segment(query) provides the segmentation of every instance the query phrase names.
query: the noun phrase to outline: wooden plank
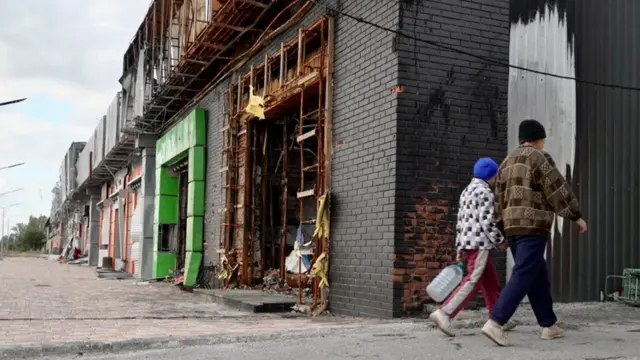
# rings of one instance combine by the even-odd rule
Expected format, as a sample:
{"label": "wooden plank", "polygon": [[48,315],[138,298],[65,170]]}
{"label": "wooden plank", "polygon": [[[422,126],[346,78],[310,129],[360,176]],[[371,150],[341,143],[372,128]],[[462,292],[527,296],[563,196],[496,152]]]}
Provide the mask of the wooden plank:
{"label": "wooden plank", "polygon": [[222,168],[218,171],[221,173],[226,172],[229,170],[228,166],[226,166]]}
{"label": "wooden plank", "polygon": [[310,189],[312,190],[308,190],[300,192],[297,193],[297,197],[298,199],[308,197],[314,196],[315,194],[315,189]]}
{"label": "wooden plank", "polygon": [[316,130],[314,127],[314,129],[297,137],[297,142],[299,143],[303,141],[316,135]]}

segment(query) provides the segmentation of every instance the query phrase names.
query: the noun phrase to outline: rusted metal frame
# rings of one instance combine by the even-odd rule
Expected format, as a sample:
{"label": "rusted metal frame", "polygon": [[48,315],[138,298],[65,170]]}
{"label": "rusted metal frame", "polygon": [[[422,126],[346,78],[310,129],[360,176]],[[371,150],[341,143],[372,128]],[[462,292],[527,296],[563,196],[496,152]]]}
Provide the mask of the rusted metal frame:
{"label": "rusted metal frame", "polygon": [[[248,239],[250,252],[247,256],[248,262],[248,277],[247,282],[250,287],[253,283],[255,257],[255,221],[256,199],[256,160],[257,132],[255,124],[251,119],[247,119],[247,146],[250,150],[246,157],[250,161],[245,162],[245,171],[250,174],[250,182],[245,177],[245,189],[249,190],[246,186],[250,187],[250,199],[244,202],[250,204],[244,209],[250,211],[250,229],[248,233],[249,237]],[[255,74],[253,65],[251,65],[249,83],[251,87],[253,87]],[[245,191],[245,200],[249,197],[249,191]],[[245,220],[248,216],[245,212]],[[247,233],[245,231],[245,238]]]}
{"label": "rusted metal frame", "polygon": [[[232,186],[225,186],[225,201],[224,220],[222,227],[224,230],[224,237],[222,246],[226,251],[230,251],[231,245],[233,227],[231,226],[233,221],[232,217],[233,211]],[[229,92],[228,91],[227,110],[225,116],[228,128],[226,136],[226,145],[233,150],[235,130],[234,132],[235,125],[232,118],[234,103],[234,89],[232,85]],[[234,153],[233,151],[226,153],[227,162],[226,162],[227,170],[225,174],[226,181],[225,182],[226,185],[231,185],[232,179],[232,168]]]}
{"label": "rusted metal frame", "polygon": [[251,27],[247,27],[237,26],[229,24],[222,22],[217,22],[213,21],[215,22],[211,22],[211,25],[218,27],[227,29],[239,32],[254,31],[263,31],[260,29],[256,29]]}
{"label": "rusted metal frame", "polygon": [[297,68],[296,72],[299,77],[302,73],[303,69],[304,57],[304,32],[303,28],[299,28],[298,31],[298,45],[297,64]]}
{"label": "rusted metal frame", "polygon": [[[198,78],[202,72],[212,64],[222,53],[228,49],[240,39],[248,30],[245,30],[240,32],[226,45],[225,49],[219,52],[210,60],[208,65],[201,68],[196,75]],[[255,20],[248,28],[253,28],[262,18],[267,11],[272,7],[275,2],[271,2],[268,7],[262,10]],[[185,87],[189,87],[193,81],[192,79],[187,82]],[[172,103],[172,101],[168,101],[170,102],[165,106],[169,107]],[[164,128],[162,127],[158,130],[160,131]],[[228,2],[225,6],[229,6]],[[214,23],[214,21],[211,22]]]}
{"label": "rusted metal frame", "polygon": [[242,271],[242,280],[245,284],[249,283],[248,279],[249,257],[249,239],[246,239],[251,232],[251,224],[249,214],[250,209],[251,211],[250,194],[250,187],[252,182],[251,175],[251,138],[253,125],[251,121],[246,121],[244,135],[245,138],[244,147],[242,154],[244,157],[244,162],[242,171],[244,172],[243,187],[243,228]]}
{"label": "rusted metal frame", "polygon": [[267,94],[267,87],[271,80],[269,57],[268,55],[265,55],[264,60],[264,80],[262,97],[264,98]]}
{"label": "rusted metal frame", "polygon": [[239,114],[241,111],[241,103],[243,95],[243,79],[240,77],[239,76],[238,83],[238,91],[237,102],[236,107],[237,105],[236,112],[234,113]]}
{"label": "rusted metal frame", "polygon": [[270,175],[268,171],[269,163],[269,158],[267,154],[267,149],[269,148],[268,141],[268,127],[265,127],[262,154],[261,189],[262,202],[261,222],[260,256],[260,265],[261,273],[260,277],[264,279],[265,273],[265,267],[267,230],[267,223],[266,219],[267,209],[267,194]]}
{"label": "rusted metal frame", "polygon": [[285,44],[281,42],[280,51],[280,80],[279,78],[280,85],[279,89],[283,87],[285,82],[286,76],[287,65],[286,60],[286,53]]}
{"label": "rusted metal frame", "polygon": [[[300,196],[300,193],[305,191],[305,178],[303,170],[305,166],[304,159],[304,140],[298,140],[300,163],[300,183],[297,197],[299,204],[299,218],[300,222],[298,226],[302,228],[305,217],[305,204],[306,196]],[[304,62],[304,33],[302,28],[298,28],[297,47],[297,62],[296,77],[300,77],[302,73],[302,65]],[[304,132],[304,121],[305,117],[304,104],[304,88],[302,88],[300,95],[300,104],[298,128],[298,139],[302,139]],[[298,288],[298,304],[302,305],[302,281],[301,266],[302,258],[299,259]]]}
{"label": "rusted metal frame", "polygon": [[[202,88],[189,104],[185,105],[182,109],[167,122],[163,122],[160,128],[155,130],[156,132],[160,132],[164,129],[172,125],[179,116],[187,109],[205,96],[208,89],[214,87],[222,81],[230,72],[225,73],[227,66],[225,66],[207,85]],[[286,25],[281,28],[289,28],[294,22],[298,21],[305,14],[306,14],[311,7],[312,2],[305,2],[301,9],[297,11],[295,16],[287,21]],[[267,36],[269,39],[282,31],[277,31]],[[290,4],[286,9],[288,9],[292,4],[296,4],[298,2],[296,1]],[[218,60],[223,58],[219,55],[218,55]],[[230,41],[226,43],[232,43]],[[205,36],[207,31],[205,31]]]}
{"label": "rusted metal frame", "polygon": [[156,87],[157,86],[154,82],[157,61],[156,54],[157,40],[156,42],[157,24],[157,17],[156,17],[158,1],[154,1],[153,6],[152,22],[151,26],[152,28],[150,45],[151,43],[151,59],[152,57],[151,66],[151,82],[150,80],[151,86],[151,94],[155,93]]}
{"label": "rusted metal frame", "polygon": [[289,162],[288,157],[288,146],[287,119],[285,119],[283,126],[283,167],[282,182],[283,186],[282,197],[282,209],[281,214],[282,218],[281,233],[280,256],[280,273],[281,281],[283,285],[286,281],[286,269],[285,264],[286,254],[287,220],[288,198],[288,177],[287,179]]}
{"label": "rusted metal frame", "polygon": [[161,0],[162,4],[161,13],[160,36],[160,49],[161,53],[159,61],[159,80],[160,84],[164,84],[165,80],[165,50],[166,52],[165,45],[165,38],[166,30],[165,26],[166,14],[165,15],[166,1],[168,0]]}
{"label": "rusted metal frame", "polygon": [[250,4],[257,7],[265,8],[269,5],[253,0],[234,0],[238,2]]}
{"label": "rusted metal frame", "polygon": [[[333,17],[327,18],[327,41],[325,81],[325,100],[324,123],[324,183],[325,193],[331,193],[331,170],[333,145],[332,140],[333,100],[333,83],[334,61],[334,47],[335,25],[335,21]],[[330,251],[330,238],[327,238],[324,245],[325,251]]]}
{"label": "rusted metal frame", "polygon": [[[251,184],[250,182],[251,190],[251,207],[250,205],[251,213],[251,228],[249,242],[250,240],[250,252],[249,275],[248,284],[252,287],[254,278],[255,250],[256,211],[257,205],[256,201],[257,197],[256,198],[257,160],[257,131],[255,122],[251,121],[252,125],[252,143],[253,145],[251,149],[252,159],[251,164]],[[264,176],[262,176],[260,181],[264,181]]]}
{"label": "rusted metal frame", "polygon": [[[321,79],[318,83],[318,107],[319,111],[317,119],[317,131],[318,143],[317,141],[318,167],[316,189],[318,198],[325,194],[325,180],[324,176],[325,170],[325,159],[324,155],[325,149],[325,142],[326,130],[324,126],[326,108],[323,103],[323,87],[326,87],[328,83],[325,71],[325,65],[327,46],[325,36],[325,22],[322,22],[320,28],[321,43],[320,48],[320,75]],[[326,300],[325,292],[320,293],[318,283],[314,283],[314,301],[311,307],[313,309],[318,305],[319,299],[321,304],[324,304]],[[321,238],[317,238],[315,243],[314,256],[316,260],[325,250],[325,239]]]}

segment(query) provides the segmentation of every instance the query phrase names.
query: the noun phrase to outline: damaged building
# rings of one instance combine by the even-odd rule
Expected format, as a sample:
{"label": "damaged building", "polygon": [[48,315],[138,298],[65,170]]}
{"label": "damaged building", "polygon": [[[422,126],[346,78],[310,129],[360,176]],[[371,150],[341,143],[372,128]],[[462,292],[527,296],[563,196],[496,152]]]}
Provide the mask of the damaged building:
{"label": "damaged building", "polygon": [[[337,1],[154,0],[123,57],[122,89],[79,156],[77,196],[86,204],[88,247],[91,265],[123,270],[143,279],[176,279],[185,287],[215,289],[287,289],[311,311],[323,311],[329,304],[333,312],[390,318],[421,309],[427,300],[425,288],[431,278],[454,258],[453,239],[455,203],[460,189],[468,179],[472,163],[479,154],[500,157],[506,150],[506,106],[507,70],[461,59],[458,54],[433,49],[337,13],[341,13],[422,37],[460,45],[460,38],[479,37],[464,46],[508,60],[508,1],[484,1],[491,11],[461,4],[455,8],[466,16],[479,19],[455,30],[450,28],[448,15],[428,4],[438,2],[385,2]],[[480,46],[480,39],[492,44],[490,50]]]}
{"label": "damaged building", "polygon": [[[289,289],[299,303],[314,311],[331,310],[340,314],[394,317],[421,310],[428,301],[425,289],[430,280],[455,258],[455,225],[459,192],[469,181],[474,161],[482,155],[502,159],[511,144],[508,133],[517,120],[507,121],[507,100],[520,80],[509,77],[510,45],[510,33],[516,26],[509,18],[509,0],[446,1],[438,0],[376,2],[353,0],[154,0],[123,57],[122,88],[77,157],[75,188],[62,198],[68,212],[79,213],[90,265],[124,271],[140,279],[172,279],[186,288],[257,291]],[[496,257],[499,271],[506,277],[506,254],[499,250]]]}

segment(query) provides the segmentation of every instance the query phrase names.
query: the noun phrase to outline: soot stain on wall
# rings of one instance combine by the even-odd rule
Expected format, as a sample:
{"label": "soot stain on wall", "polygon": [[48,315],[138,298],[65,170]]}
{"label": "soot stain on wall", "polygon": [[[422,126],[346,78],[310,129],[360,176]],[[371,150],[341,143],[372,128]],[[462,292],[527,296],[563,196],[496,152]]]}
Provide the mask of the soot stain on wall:
{"label": "soot stain on wall", "polygon": [[542,18],[549,13],[557,10],[561,25],[566,23],[567,33],[567,42],[570,49],[573,49],[573,41],[575,30],[575,0],[510,0],[510,20],[513,25],[521,22],[525,25],[533,22],[538,14]]}

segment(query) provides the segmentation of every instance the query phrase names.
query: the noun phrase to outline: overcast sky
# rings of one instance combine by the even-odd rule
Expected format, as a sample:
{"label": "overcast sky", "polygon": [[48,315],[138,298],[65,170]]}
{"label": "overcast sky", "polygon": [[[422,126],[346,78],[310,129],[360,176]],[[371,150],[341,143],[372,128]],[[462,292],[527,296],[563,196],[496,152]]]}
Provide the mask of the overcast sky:
{"label": "overcast sky", "polygon": [[48,216],[51,203],[51,191],[59,176],[59,170],[64,154],[72,141],[86,141],[96,126],[98,118],[104,114],[120,86],[118,82],[122,68],[122,56],[144,16],[150,0],[20,0],[16,1],[0,0],[0,98],[0,102],[24,97],[28,100],[20,104],[0,107],[0,167],[19,162],[27,162],[24,166],[0,171],[0,193],[22,187],[25,191],[0,197],[0,207],[18,203],[21,204],[6,210],[8,219],[13,223],[26,220],[30,214]]}

